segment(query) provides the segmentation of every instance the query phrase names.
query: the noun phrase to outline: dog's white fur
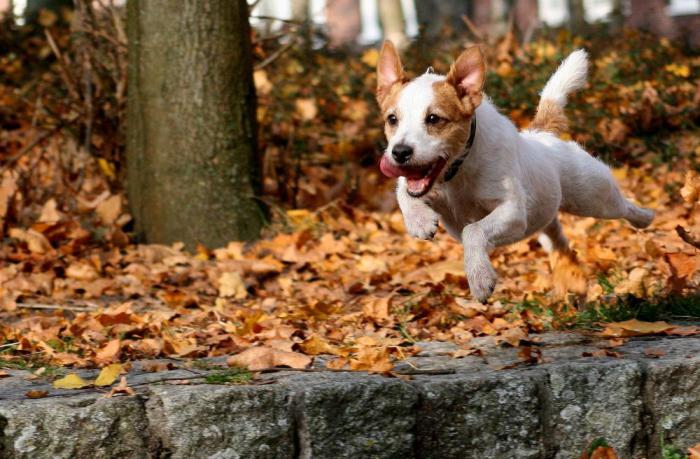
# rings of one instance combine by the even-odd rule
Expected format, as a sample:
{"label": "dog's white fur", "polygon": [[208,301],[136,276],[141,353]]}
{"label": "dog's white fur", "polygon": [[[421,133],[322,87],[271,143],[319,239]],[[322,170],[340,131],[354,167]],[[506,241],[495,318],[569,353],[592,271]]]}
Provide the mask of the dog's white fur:
{"label": "dog's white fur", "polygon": [[[485,302],[495,289],[497,277],[489,258],[489,252],[495,247],[510,244],[540,232],[539,240],[546,251],[568,251],[569,245],[558,221],[558,210],[576,215],[606,219],[624,218],[636,227],[648,227],[654,216],[653,211],[639,207],[623,197],[608,167],[591,156],[573,141],[565,141],[546,131],[518,131],[512,122],[500,113],[485,96],[475,111],[477,123],[475,137],[471,151],[453,179],[446,183],[441,176],[427,195],[417,198],[408,195],[404,176],[398,179],[397,198],[408,232],[417,238],[428,239],[434,237],[440,220],[451,236],[461,241],[464,248],[464,266],[472,295],[479,301]],[[445,76],[426,73],[407,84],[398,98],[397,107],[402,116],[399,126],[388,141],[387,156],[398,142],[413,146],[416,161],[425,162],[445,154],[452,160],[462,153],[446,151],[440,138],[428,135],[424,121],[426,111],[433,102],[433,82],[445,80]],[[562,107],[566,104],[567,94],[585,85],[588,61],[585,51],[579,50],[570,55],[546,84],[541,97]]]}

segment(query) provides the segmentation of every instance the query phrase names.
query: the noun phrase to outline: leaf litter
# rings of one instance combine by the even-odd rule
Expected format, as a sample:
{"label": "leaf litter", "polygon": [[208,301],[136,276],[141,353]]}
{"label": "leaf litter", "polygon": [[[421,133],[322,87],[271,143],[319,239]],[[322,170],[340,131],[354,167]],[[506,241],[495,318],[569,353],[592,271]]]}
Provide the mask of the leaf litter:
{"label": "leaf litter", "polygon": [[[448,340],[460,345],[455,358],[479,353],[469,348],[473,337],[490,336],[509,346],[521,346],[536,332],[576,323],[576,307],[613,306],[627,298],[659,299],[697,294],[699,251],[675,232],[680,225],[691,240],[700,236],[700,179],[695,171],[700,151],[700,136],[681,121],[697,118],[700,60],[684,55],[666,41],[635,36],[595,45],[567,35],[551,42],[544,39],[488,56],[491,66],[489,93],[519,126],[526,126],[532,115],[542,74],[550,73],[569,48],[584,46],[598,51],[592,64],[592,86],[570,103],[573,138],[620,165],[613,170],[627,195],[658,212],[650,229],[639,231],[617,221],[600,221],[563,216],[562,223],[577,256],[550,261],[533,240],[495,250],[492,258],[499,275],[498,289],[487,306],[471,302],[462,268],[461,247],[440,230],[433,242],[413,240],[407,235],[391,194],[392,184],[381,177],[374,164],[361,165],[381,134],[373,100],[375,50],[339,65],[331,55],[315,54],[315,66],[324,70],[325,80],[305,72],[294,50],[255,75],[260,103],[261,146],[265,151],[265,187],[268,194],[303,208],[282,210],[276,224],[261,241],[186,252],[181,245],[135,245],[128,239],[131,222],[125,197],[117,182],[121,139],[100,132],[91,142],[100,155],[92,155],[67,134],[44,136],[31,122],[53,126],[56,121],[18,99],[13,88],[25,79],[21,70],[0,76],[0,98],[5,106],[18,108],[0,120],[8,128],[0,138],[0,156],[14,167],[0,169],[0,284],[0,343],[14,343],[0,350],[0,362],[33,358],[56,365],[107,368],[133,359],[231,357],[232,365],[307,367],[317,355],[331,355],[327,368],[389,373],[396,361],[418,353],[417,341]],[[699,333],[696,327],[607,323],[603,335],[613,340],[650,333],[685,335]],[[61,118],[73,112],[71,105],[45,92],[38,100]],[[278,140],[296,137],[308,152],[293,164]],[[660,166],[655,161],[666,153],[645,134],[651,127],[679,157]],[[541,350],[524,344],[521,356],[525,363],[542,362]],[[645,50],[644,62],[634,62],[626,50],[635,43]],[[442,41],[440,53],[454,55],[462,43]],[[69,46],[70,40],[57,32],[58,47]],[[295,195],[279,184],[299,184]],[[44,81],[62,85],[49,70]],[[93,384],[71,377],[65,384]],[[345,172],[353,184],[337,181]],[[318,122],[333,128],[319,131]],[[283,175],[297,169],[299,177]]]}

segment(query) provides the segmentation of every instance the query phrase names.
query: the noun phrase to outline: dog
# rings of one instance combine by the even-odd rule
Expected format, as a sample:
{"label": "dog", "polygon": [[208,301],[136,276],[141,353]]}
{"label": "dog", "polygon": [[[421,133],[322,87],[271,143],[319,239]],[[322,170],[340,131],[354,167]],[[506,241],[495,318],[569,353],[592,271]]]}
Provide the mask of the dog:
{"label": "dog", "polygon": [[607,219],[625,219],[637,228],[644,228],[652,223],[654,211],[636,205],[623,196],[607,165],[591,156],[575,142],[562,140],[557,136],[567,130],[567,120],[564,110],[569,94],[585,85],[589,58],[584,50],[573,51],[562,63],[544,87],[534,120],[527,130],[519,131],[509,119],[500,113],[483,92],[486,68],[484,58],[478,45],[465,49],[454,62],[446,76],[429,71],[413,80],[406,79],[398,53],[391,41],[384,41],[377,64],[377,99],[385,124],[385,133],[388,144],[379,164],[383,175],[398,179],[396,194],[407,232],[415,238],[433,239],[440,221],[450,235],[462,243],[464,250],[464,267],[471,294],[478,301],[485,303],[494,291],[498,277],[488,255],[496,247],[511,244],[537,234],[539,242],[550,256],[572,253],[558,218],[559,211],[579,216]]}

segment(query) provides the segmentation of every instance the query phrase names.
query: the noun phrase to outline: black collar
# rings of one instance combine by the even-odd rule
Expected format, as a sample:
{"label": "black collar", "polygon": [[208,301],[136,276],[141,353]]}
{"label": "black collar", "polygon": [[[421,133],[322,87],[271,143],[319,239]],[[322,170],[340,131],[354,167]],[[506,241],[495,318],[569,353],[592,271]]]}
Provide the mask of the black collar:
{"label": "black collar", "polygon": [[465,147],[465,151],[456,159],[452,163],[448,168],[444,176],[444,182],[447,182],[453,179],[461,166],[466,159],[469,154],[475,139],[476,125],[476,117],[475,114],[472,118],[470,133],[470,136]]}

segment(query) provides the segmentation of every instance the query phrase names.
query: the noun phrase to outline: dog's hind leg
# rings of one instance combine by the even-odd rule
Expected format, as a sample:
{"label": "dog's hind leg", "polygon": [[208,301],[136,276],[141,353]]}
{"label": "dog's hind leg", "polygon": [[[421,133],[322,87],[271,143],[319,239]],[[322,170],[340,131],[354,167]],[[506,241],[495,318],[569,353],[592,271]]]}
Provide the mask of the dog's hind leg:
{"label": "dog's hind leg", "polygon": [[626,215],[623,217],[630,222],[634,227],[639,228],[645,228],[649,226],[652,222],[655,216],[654,211],[650,209],[637,206],[629,201],[625,200],[627,206],[626,211]]}
{"label": "dog's hind leg", "polygon": [[560,223],[557,216],[553,221],[545,227],[538,237],[538,241],[549,255],[553,278],[553,285],[556,295],[563,296],[568,292],[573,292],[577,294],[582,295],[586,293],[587,287],[585,279],[585,275],[579,267],[576,254],[570,247],[569,241],[564,234]]}
{"label": "dog's hind leg", "polygon": [[562,187],[564,194],[562,210],[575,215],[603,219],[627,219],[635,228],[644,228],[650,225],[654,217],[654,212],[650,209],[639,207],[624,197],[609,168],[601,162],[590,157],[576,146],[571,152],[574,158],[579,163],[574,172],[568,171],[568,176],[563,177],[567,184]]}
{"label": "dog's hind leg", "polygon": [[564,234],[560,223],[558,217],[555,217],[553,221],[545,227],[538,237],[538,241],[545,251],[550,255],[556,252],[568,252],[570,249],[568,240]]}

